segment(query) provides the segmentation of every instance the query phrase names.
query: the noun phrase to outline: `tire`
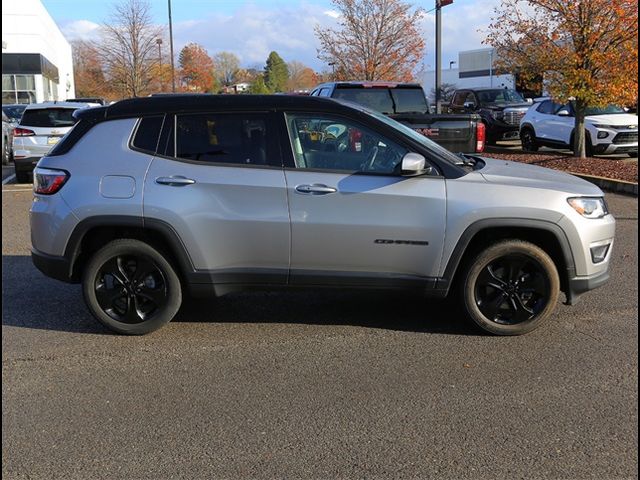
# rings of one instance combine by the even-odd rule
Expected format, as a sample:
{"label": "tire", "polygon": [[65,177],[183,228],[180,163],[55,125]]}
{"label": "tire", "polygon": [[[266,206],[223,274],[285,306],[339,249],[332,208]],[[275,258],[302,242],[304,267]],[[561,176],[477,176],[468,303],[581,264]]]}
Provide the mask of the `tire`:
{"label": "tire", "polygon": [[534,244],[520,240],[505,240],[490,246],[472,258],[464,272],[461,284],[463,303],[469,317],[483,330],[494,335],[521,335],[534,330],[552,314],[558,300],[560,288],[560,282],[557,270],[552,260],[546,252]]}
{"label": "tire", "polygon": [[16,169],[15,173],[16,177],[16,182],[19,183],[30,183],[31,181],[31,177],[29,173],[30,172],[18,171]]}
{"label": "tire", "polygon": [[147,243],[133,239],[121,239],[112,241],[96,252],[89,260],[83,273],[82,284],[84,298],[88,308],[97,320],[108,328],[118,333],[132,335],[141,335],[157,330],[172,320],[182,304],[182,292],[180,280],[176,272],[164,255]]}
{"label": "tire", "polygon": [[537,152],[539,148],[534,130],[531,128],[524,128],[520,133],[520,137],[523,151],[530,152]]}

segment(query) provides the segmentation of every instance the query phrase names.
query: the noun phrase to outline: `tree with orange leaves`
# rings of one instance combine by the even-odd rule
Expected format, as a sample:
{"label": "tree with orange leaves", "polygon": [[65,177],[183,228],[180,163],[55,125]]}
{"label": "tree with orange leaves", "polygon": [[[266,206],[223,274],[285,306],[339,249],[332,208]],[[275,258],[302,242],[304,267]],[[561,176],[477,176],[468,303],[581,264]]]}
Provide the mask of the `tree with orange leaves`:
{"label": "tree with orange leaves", "polygon": [[424,11],[400,0],[331,0],[339,15],[339,29],[315,27],[315,32],[321,44],[318,54],[319,59],[331,65],[336,79],[383,80],[410,81],[417,66],[423,57],[425,44],[418,25]]}
{"label": "tree with orange leaves", "polygon": [[214,88],[214,65],[213,61],[204,48],[198,44],[194,43],[190,43],[181,50],[179,55],[180,75],[185,90],[197,92],[211,92]]}
{"label": "tree with orange leaves", "polygon": [[485,42],[497,48],[498,58],[496,68],[518,73],[524,82],[533,85],[543,73],[545,88],[552,97],[560,101],[574,100],[575,120],[573,149],[576,156],[586,157],[585,131],[584,122],[586,109],[614,103],[628,105],[637,103],[638,87],[638,0],[503,0],[501,6],[496,9]]}

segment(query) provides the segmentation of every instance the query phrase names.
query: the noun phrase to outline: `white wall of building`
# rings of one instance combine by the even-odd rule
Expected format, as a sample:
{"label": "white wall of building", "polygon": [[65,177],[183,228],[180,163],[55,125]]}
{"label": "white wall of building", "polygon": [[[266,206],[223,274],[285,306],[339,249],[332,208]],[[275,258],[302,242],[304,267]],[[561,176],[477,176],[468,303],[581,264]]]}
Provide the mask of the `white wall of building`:
{"label": "white wall of building", "polygon": [[[482,87],[486,87],[515,88],[515,81],[514,76],[510,74],[504,75],[483,76],[463,78],[459,78],[459,69],[444,69],[441,73],[441,79],[442,83],[446,83],[454,85],[459,89],[465,88]],[[433,101],[431,90],[435,88],[435,70],[425,72],[421,83],[426,94]]]}
{"label": "white wall of building", "polygon": [[[59,76],[57,99],[62,100],[75,97],[72,54],[71,47],[43,5],[40,0],[14,0],[10,1],[2,0],[2,53],[39,53],[57,67]],[[43,97],[44,91],[41,78],[36,80],[36,88],[39,101],[48,100]]]}

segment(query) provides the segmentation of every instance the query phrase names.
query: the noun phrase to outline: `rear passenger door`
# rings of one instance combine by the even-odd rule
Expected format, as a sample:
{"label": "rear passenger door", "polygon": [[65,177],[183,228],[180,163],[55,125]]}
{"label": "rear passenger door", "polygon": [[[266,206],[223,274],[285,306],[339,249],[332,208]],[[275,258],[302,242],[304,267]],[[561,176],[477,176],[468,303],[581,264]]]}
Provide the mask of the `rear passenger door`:
{"label": "rear passenger door", "polygon": [[154,157],[145,180],[144,201],[145,223],[151,219],[167,223],[176,231],[189,254],[194,267],[199,272],[200,283],[232,284],[261,283],[286,283],[289,264],[290,236],[289,220],[285,180],[276,138],[272,131],[270,113],[255,112],[229,113],[212,112],[166,115],[157,148],[158,154]]}

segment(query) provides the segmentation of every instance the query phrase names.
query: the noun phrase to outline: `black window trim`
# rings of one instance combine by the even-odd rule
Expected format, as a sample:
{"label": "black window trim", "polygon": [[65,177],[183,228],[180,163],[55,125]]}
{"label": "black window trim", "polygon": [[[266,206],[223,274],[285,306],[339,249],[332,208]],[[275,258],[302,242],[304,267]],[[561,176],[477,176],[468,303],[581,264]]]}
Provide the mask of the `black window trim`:
{"label": "black window trim", "polygon": [[[218,162],[194,160],[177,157],[175,154],[177,150],[177,139],[176,132],[178,115],[204,115],[208,114],[219,115],[265,115],[265,126],[274,130],[273,135],[267,135],[267,152],[273,150],[273,155],[281,158],[279,143],[277,139],[277,129],[273,125],[272,115],[276,113],[271,110],[264,111],[246,110],[221,111],[211,110],[205,110],[201,111],[181,112],[167,112],[163,124],[159,137],[157,150],[155,155],[156,157],[177,162],[208,167],[246,168],[251,169],[278,170],[284,169],[281,161],[279,166],[273,164],[275,158],[271,158],[267,153],[267,164],[263,165],[257,165],[237,163]],[[166,148],[161,152],[160,141],[164,136],[169,135],[164,131],[170,127],[166,117],[173,117],[173,130],[174,156],[165,155]]]}
{"label": "black window trim", "polygon": [[401,174],[373,172],[368,172],[337,169],[322,169],[297,167],[295,163],[295,155],[292,141],[287,122],[287,114],[296,115],[321,116],[329,116],[340,117],[362,125],[380,135],[388,138],[411,152],[416,148],[402,135],[389,134],[376,126],[378,125],[367,124],[359,119],[341,113],[329,112],[321,112],[305,110],[284,109],[279,112],[281,114],[280,123],[286,137],[280,136],[281,142],[286,141],[287,147],[283,146],[282,153],[285,171],[292,171],[357,175],[380,176],[398,178],[446,178],[437,162],[433,161],[421,148],[419,153],[425,157],[425,162],[437,171],[438,175],[425,175],[410,177],[405,177]]}

